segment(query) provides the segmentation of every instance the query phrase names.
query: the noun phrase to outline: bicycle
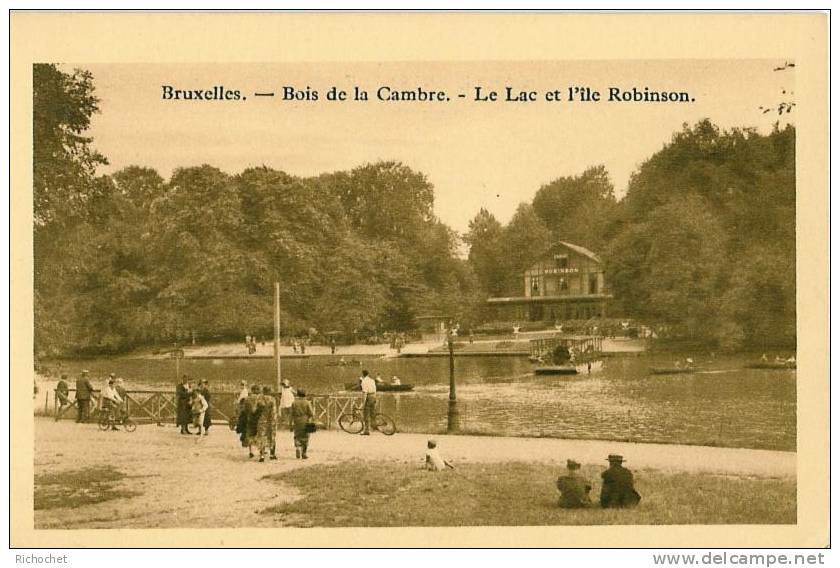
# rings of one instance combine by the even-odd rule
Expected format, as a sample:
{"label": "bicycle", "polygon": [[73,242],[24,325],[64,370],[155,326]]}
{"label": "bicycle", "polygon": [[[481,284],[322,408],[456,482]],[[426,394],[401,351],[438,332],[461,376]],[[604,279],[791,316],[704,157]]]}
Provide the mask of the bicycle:
{"label": "bicycle", "polygon": [[[362,432],[364,426],[363,413],[363,405],[358,407],[351,404],[350,412],[343,412],[338,418],[338,425],[344,431],[350,434],[358,434]],[[396,431],[396,424],[389,416],[375,411],[372,422],[373,427],[380,432],[388,436],[393,435]]]}
{"label": "bicycle", "polygon": [[126,432],[134,432],[138,426],[133,420],[123,413],[117,418],[112,410],[106,411],[100,411],[100,416],[98,423],[100,430],[106,431],[110,429],[115,429],[119,426],[122,426]]}

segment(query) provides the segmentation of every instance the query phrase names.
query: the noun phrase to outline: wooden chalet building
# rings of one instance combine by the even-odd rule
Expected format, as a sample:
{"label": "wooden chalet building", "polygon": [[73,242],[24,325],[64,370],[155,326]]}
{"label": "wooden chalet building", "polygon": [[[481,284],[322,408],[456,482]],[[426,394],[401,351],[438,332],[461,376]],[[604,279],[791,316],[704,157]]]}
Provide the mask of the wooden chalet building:
{"label": "wooden chalet building", "polygon": [[611,297],[605,290],[604,275],[600,258],[584,247],[561,241],[553,245],[540,260],[523,273],[523,296],[490,298],[485,303],[486,319],[490,321],[545,321],[582,320],[605,316],[608,301]]}

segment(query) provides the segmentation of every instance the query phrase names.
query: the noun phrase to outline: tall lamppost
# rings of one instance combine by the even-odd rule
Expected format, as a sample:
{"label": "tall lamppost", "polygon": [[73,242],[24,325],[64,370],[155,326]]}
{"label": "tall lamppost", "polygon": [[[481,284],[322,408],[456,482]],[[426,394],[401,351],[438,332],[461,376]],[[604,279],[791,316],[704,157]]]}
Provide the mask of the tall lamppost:
{"label": "tall lamppost", "polygon": [[449,355],[449,390],[448,413],[448,423],[447,432],[454,432],[458,430],[460,426],[460,420],[459,411],[457,405],[455,374],[454,349],[454,341],[455,337],[453,333],[453,329],[449,328],[447,336],[447,340]]}

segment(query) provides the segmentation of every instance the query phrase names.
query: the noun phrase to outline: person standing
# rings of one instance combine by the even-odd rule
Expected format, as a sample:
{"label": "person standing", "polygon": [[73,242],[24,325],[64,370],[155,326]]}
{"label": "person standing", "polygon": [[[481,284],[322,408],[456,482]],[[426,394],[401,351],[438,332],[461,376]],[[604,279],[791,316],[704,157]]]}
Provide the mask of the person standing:
{"label": "person standing", "polygon": [[62,374],[55,390],[56,396],[56,401],[58,402],[59,406],[56,411],[55,421],[58,421],[65,409],[71,405],[69,398],[69,384],[66,382],[68,378],[66,374]]}
{"label": "person standing", "polygon": [[632,472],[622,466],[623,460],[622,455],[608,455],[609,468],[602,473],[603,484],[600,499],[601,507],[606,508],[619,508],[632,507],[638,504],[641,499],[639,493],[635,490]]}
{"label": "person standing", "polygon": [[369,374],[367,370],[363,370],[360,379],[361,390],[364,395],[363,410],[363,428],[362,435],[370,435],[370,426],[375,413],[376,401],[376,390],[377,392],[376,382]]}
{"label": "person standing", "polygon": [[176,425],[180,427],[180,434],[190,434],[189,425],[191,415],[190,404],[190,389],[187,375],[183,374],[181,381],[176,387]]}
{"label": "person standing", "polygon": [[560,492],[559,505],[562,508],[586,508],[592,505],[589,493],[593,487],[584,478],[580,476],[580,463],[570,459],[567,462],[567,474],[559,477],[556,483],[557,487]]}
{"label": "person standing", "polygon": [[298,389],[296,396],[291,409],[293,428],[294,443],[296,451],[296,458],[301,459],[308,459],[307,451],[309,443],[310,431],[310,424],[314,422],[315,413],[311,402],[306,399],[306,393],[304,389]]}
{"label": "person standing", "polygon": [[276,443],[275,443],[277,423],[277,409],[276,400],[270,386],[263,386],[261,401],[262,407],[257,424],[257,439],[259,450],[259,461],[264,463],[266,451],[267,449],[271,460],[276,460]]}
{"label": "person standing", "polygon": [[254,458],[254,448],[258,445],[257,432],[260,415],[263,409],[261,390],[261,386],[254,384],[249,395],[245,402],[247,410],[247,414],[246,439],[249,450],[249,458]]}
{"label": "person standing", "polygon": [[209,407],[207,402],[201,393],[198,388],[191,390],[190,397],[190,405],[193,425],[197,428],[195,435],[201,436],[205,415]]}
{"label": "person standing", "polygon": [[295,399],[295,393],[288,380],[289,379],[283,379],[281,386],[279,406],[280,406],[280,424],[288,428],[290,432],[292,428],[291,407]]}
{"label": "person standing", "polygon": [[89,413],[92,394],[94,389],[88,377],[89,371],[83,369],[80,375],[76,382],[76,400],[78,413],[76,422],[82,423],[87,421],[89,417]]}
{"label": "person standing", "polygon": [[210,426],[212,424],[210,408],[209,407],[211,398],[211,394],[209,388],[209,382],[205,379],[199,381],[198,390],[208,405],[208,409],[205,411],[202,423],[204,430],[204,436],[208,435]]}

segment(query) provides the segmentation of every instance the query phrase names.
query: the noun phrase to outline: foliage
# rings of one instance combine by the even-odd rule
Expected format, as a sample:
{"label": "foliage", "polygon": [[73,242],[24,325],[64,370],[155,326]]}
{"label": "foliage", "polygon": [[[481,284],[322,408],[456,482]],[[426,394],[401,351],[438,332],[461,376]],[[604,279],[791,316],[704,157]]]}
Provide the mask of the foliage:
{"label": "foliage", "polygon": [[124,350],[143,344],[176,341],[197,332],[199,338],[272,333],[273,282],[280,281],[283,333],[342,331],[347,337],[413,329],[419,316],[442,313],[468,328],[480,323],[484,297],[521,295],[522,275],[557,239],[583,245],[603,255],[607,284],[615,295],[614,313],[646,320],[670,336],[716,343],[728,349],[789,344],[795,341],[795,130],[791,125],[765,136],[747,128],[723,131],[707,120],[681,130],[632,175],[626,197],[617,202],[606,168],[597,165],[576,176],[559,177],[539,189],[532,203],[522,203],[507,226],[481,208],[463,239],[469,246],[468,260],[460,257],[461,237],[433,216],[434,188],[423,174],[392,160],[304,179],[262,166],[231,175],[209,165],[176,169],[167,180],[150,168],[132,165],[110,175],[97,176],[96,167],[107,163],[85,134],[98,107],[92,74],[81,69],[67,73],[55,65],[34,65],[34,291],[36,352],[40,354]]}
{"label": "foliage", "polygon": [[600,165],[586,169],[580,176],[561,177],[540,188],[533,200],[533,210],[551,232],[553,239],[574,243],[593,250],[602,249],[617,208],[613,185],[604,166]]}
{"label": "foliage", "polygon": [[750,129],[721,130],[706,119],[691,127],[686,125],[658,152],[642,163],[632,176],[625,198],[616,202],[606,170],[601,166],[589,168],[579,176],[561,177],[539,189],[531,205],[523,204],[507,226],[502,226],[484,209],[472,221],[466,240],[471,246],[469,260],[487,295],[521,295],[521,273],[547,250],[549,241],[564,240],[598,251],[604,261],[606,283],[614,297],[611,313],[643,320],[657,327],[662,337],[719,345],[723,350],[795,345],[796,332],[795,293],[795,130],[792,125],[763,136]]}

